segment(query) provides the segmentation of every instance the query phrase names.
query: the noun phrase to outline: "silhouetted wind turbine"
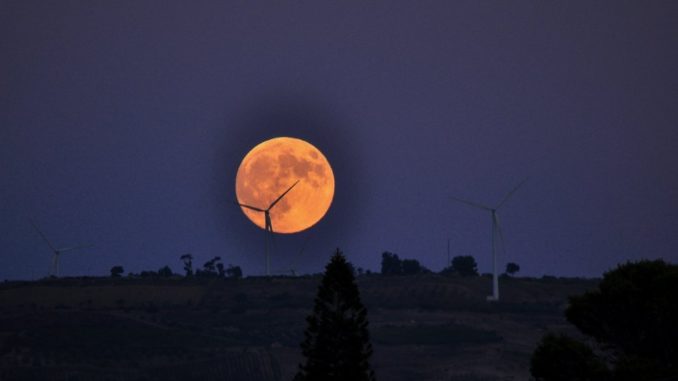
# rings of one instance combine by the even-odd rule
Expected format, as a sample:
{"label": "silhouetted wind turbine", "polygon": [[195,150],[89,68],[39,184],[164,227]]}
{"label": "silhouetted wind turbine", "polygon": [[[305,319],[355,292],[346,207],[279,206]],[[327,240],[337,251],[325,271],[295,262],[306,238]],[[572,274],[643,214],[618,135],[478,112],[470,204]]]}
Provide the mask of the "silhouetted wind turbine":
{"label": "silhouetted wind turbine", "polygon": [[57,277],[59,276],[59,261],[60,255],[64,252],[92,247],[92,245],[79,245],[70,247],[60,248],[57,249],[47,238],[44,234],[32,220],[30,220],[31,224],[40,235],[54,253],[53,257],[52,264],[49,275]]}
{"label": "silhouetted wind turbine", "polygon": [[235,203],[240,206],[246,208],[250,209],[255,211],[264,213],[265,219],[265,229],[267,233],[266,246],[266,275],[270,277],[270,258],[269,251],[270,241],[274,232],[272,225],[270,214],[271,209],[293,188],[297,185],[300,180],[298,180],[284,192],[269,205],[267,209],[264,209],[257,207],[240,203],[236,201]]}
{"label": "silhouetted wind turbine", "polygon": [[299,259],[301,259],[309,241],[311,237],[309,234],[304,241],[302,246],[300,250],[290,263],[290,267],[286,269],[275,271],[275,273],[285,274],[289,273],[292,277],[297,276],[297,268]]}
{"label": "silhouetted wind turbine", "polygon": [[500,227],[497,212],[508,200],[527,180],[527,178],[525,178],[509,192],[506,195],[496,207],[491,207],[478,203],[454,197],[450,197],[454,200],[466,204],[470,206],[491,212],[492,224],[491,246],[492,248],[493,272],[493,294],[487,297],[488,301],[499,301],[498,269],[496,250],[496,235],[501,240],[502,248],[505,252],[503,232]]}

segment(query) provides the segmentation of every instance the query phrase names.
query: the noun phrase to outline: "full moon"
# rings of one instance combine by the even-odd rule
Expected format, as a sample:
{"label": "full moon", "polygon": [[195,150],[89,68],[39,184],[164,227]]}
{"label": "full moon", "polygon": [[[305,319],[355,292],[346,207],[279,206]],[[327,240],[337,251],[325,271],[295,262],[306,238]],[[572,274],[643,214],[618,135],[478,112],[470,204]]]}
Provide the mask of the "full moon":
{"label": "full moon", "polygon": [[[272,230],[276,233],[295,233],[308,229],[322,219],[328,210],[333,200],[335,184],[333,171],[324,155],[315,147],[304,140],[288,137],[278,137],[263,142],[251,149],[241,162],[236,177],[236,196],[239,203],[265,210],[288,189],[293,186],[270,210]],[[263,230],[266,226],[264,213],[241,206],[242,211],[251,221]]]}

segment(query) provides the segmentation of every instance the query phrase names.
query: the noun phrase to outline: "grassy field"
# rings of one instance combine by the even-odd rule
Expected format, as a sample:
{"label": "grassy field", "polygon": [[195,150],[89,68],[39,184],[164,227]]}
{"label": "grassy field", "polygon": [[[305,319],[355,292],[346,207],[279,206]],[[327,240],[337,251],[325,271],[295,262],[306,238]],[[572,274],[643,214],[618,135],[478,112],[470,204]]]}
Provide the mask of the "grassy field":
{"label": "grassy field", "polygon": [[[103,278],[64,279],[35,282],[10,282],[0,285],[0,380],[291,380],[300,360],[299,343],[302,339],[306,314],[310,312],[320,277],[281,277],[212,280]],[[502,279],[502,302],[490,304],[484,300],[490,289],[489,278],[449,278],[431,274],[411,277],[362,277],[357,280],[368,311],[374,348],[373,366],[380,380],[529,380],[529,357],[538,339],[548,330],[574,332],[561,315],[569,295],[579,294],[596,286],[596,280],[560,279]]]}

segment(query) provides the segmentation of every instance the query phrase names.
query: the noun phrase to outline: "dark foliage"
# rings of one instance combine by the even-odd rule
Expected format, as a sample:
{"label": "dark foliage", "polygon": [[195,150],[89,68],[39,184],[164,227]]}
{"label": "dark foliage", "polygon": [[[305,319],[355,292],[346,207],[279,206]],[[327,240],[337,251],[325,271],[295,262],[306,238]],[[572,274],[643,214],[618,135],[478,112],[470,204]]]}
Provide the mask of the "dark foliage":
{"label": "dark foliage", "polygon": [[306,364],[300,364],[295,381],[366,381],[376,380],[369,364],[369,359],[372,353],[372,347],[369,338],[367,312],[361,301],[359,291],[355,281],[353,270],[338,248],[327,267],[316,297],[313,312],[307,319],[308,326],[305,332],[305,338],[301,345]]}
{"label": "dark foliage", "polygon": [[382,275],[398,275],[402,274],[402,262],[397,254],[386,252],[382,253],[381,272]]}
{"label": "dark foliage", "polygon": [[536,381],[603,381],[608,380],[610,376],[609,371],[603,361],[595,355],[592,349],[587,345],[564,335],[557,335],[549,334],[544,336],[532,356],[530,370]]}
{"label": "dark foliage", "polygon": [[412,275],[429,272],[431,272],[421,265],[417,259],[400,259],[397,254],[387,252],[382,253],[381,274],[384,275]]}
{"label": "dark foliage", "polygon": [[198,270],[195,272],[195,276],[201,278],[215,278],[219,276],[219,275],[224,273],[221,271],[217,272],[217,269],[223,269],[223,265],[221,263],[221,257],[214,257],[208,261],[202,266],[203,270]]}
{"label": "dark foliage", "polygon": [[478,276],[477,264],[473,256],[455,256],[452,261],[452,265],[441,272],[442,274],[447,275],[452,275],[452,274],[466,277],[469,276]]}
{"label": "dark foliage", "polygon": [[170,267],[169,266],[165,266],[161,268],[157,271],[158,276],[168,278],[168,277],[172,277],[174,275]]}
{"label": "dark foliage", "polygon": [[119,266],[113,266],[110,270],[111,277],[117,278],[122,276],[121,275],[124,273],[124,269],[123,267],[118,265]]}
{"label": "dark foliage", "polygon": [[402,262],[402,273],[405,275],[413,275],[421,273],[425,270],[424,269],[420,264],[418,260],[412,259],[403,259]]}
{"label": "dark foliage", "polygon": [[193,276],[193,271],[192,262],[193,258],[191,254],[189,253],[190,254],[185,254],[180,257],[180,259],[183,263],[184,264],[185,276],[189,277]]}
{"label": "dark foliage", "polygon": [[518,264],[511,262],[506,265],[506,270],[505,272],[509,275],[513,275],[516,273],[520,271],[520,267]]}
{"label": "dark foliage", "polygon": [[143,271],[140,273],[140,277],[143,278],[154,278],[158,277],[158,273],[154,271]]}
{"label": "dark foliage", "polygon": [[658,260],[624,264],[605,274],[597,290],[570,299],[570,305],[566,312],[566,318],[585,334],[592,337],[616,354],[618,364],[616,372],[621,380],[622,374],[644,374],[646,378],[650,373],[657,378],[667,375],[678,377],[678,267]]}
{"label": "dark foliage", "polygon": [[238,279],[242,278],[243,275],[242,270],[240,266],[234,266],[230,264],[229,264],[228,268],[225,270],[225,274],[230,278]]}
{"label": "dark foliage", "polygon": [[[678,380],[678,295],[678,267],[659,260],[624,264],[605,274],[597,290],[570,298],[570,305],[566,311],[566,318],[583,333],[595,339],[606,352],[608,361],[612,367],[611,378],[616,381],[637,380]],[[578,355],[566,357],[569,362],[562,364],[563,368],[574,368],[593,372],[595,367],[591,368],[589,362],[592,354],[581,349],[582,343],[573,344],[571,339],[567,342],[562,341],[554,343],[552,338],[550,342],[546,344],[551,344],[553,356],[561,358],[572,352],[573,348],[580,348]],[[536,361],[546,367],[555,360],[547,358],[543,353],[545,345],[543,341],[533,358],[533,376]],[[587,378],[576,379],[599,379],[595,372],[588,374]],[[559,380],[563,378],[544,378],[544,380]]]}

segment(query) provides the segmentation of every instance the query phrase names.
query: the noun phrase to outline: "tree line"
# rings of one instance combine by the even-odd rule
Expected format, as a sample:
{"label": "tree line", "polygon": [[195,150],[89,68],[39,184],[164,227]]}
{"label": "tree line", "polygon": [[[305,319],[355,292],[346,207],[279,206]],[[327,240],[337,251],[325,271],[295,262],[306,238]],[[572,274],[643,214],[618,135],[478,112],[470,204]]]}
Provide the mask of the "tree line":
{"label": "tree line", "polygon": [[[432,273],[432,271],[421,265],[418,260],[404,258],[402,259],[396,254],[387,251],[382,253],[381,270],[381,275],[414,275],[419,274]],[[449,265],[439,272],[443,275],[467,277],[478,276],[477,262],[473,256],[455,256]],[[519,265],[511,262],[506,265],[505,273],[508,275],[515,275],[520,269]]]}
{"label": "tree line", "polygon": [[[183,255],[179,258],[182,263],[184,272],[183,276],[187,278],[227,278],[238,279],[243,277],[242,267],[230,264],[226,266],[221,262],[221,257],[216,256],[205,262],[201,268],[194,269],[193,264],[193,255],[189,253]],[[170,267],[166,265],[155,271],[143,271],[138,274],[130,273],[127,276],[134,277],[138,276],[144,278],[168,278],[182,275],[172,271]],[[110,270],[111,277],[116,278],[122,277],[124,271],[124,267],[120,265],[115,265]]]}
{"label": "tree line", "polygon": [[[242,267],[230,264],[225,266],[220,257],[216,256],[205,262],[201,268],[194,268],[194,259],[192,254],[188,253],[179,257],[183,267],[183,275],[187,278],[231,278],[238,279],[243,277]],[[380,274],[389,276],[394,275],[410,275],[434,273],[421,264],[417,259],[401,258],[396,254],[385,250],[382,254]],[[472,256],[455,256],[449,265],[440,271],[439,274],[449,276],[473,277],[479,275],[476,259]],[[147,278],[168,278],[182,275],[174,272],[166,265],[155,271],[142,270],[139,274],[129,273],[127,276]],[[110,270],[111,277],[118,278],[124,274],[124,267],[120,265],[115,265]],[[513,275],[521,270],[517,263],[508,263],[504,274]],[[357,267],[356,274],[360,276],[373,274],[370,270],[366,271]]]}

